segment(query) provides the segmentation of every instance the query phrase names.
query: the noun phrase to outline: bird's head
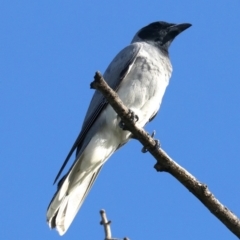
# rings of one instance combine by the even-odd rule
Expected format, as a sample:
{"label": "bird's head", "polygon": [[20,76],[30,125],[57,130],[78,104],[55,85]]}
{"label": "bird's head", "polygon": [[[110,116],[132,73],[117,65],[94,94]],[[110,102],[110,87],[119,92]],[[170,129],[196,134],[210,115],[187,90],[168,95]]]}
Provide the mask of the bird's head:
{"label": "bird's head", "polygon": [[144,27],[138,31],[134,38],[132,42],[139,41],[144,41],[154,45],[158,47],[163,50],[168,51],[169,46],[176,36],[191,26],[192,25],[188,23],[178,24],[169,23],[161,21],[157,21],[159,22],[154,22]]}

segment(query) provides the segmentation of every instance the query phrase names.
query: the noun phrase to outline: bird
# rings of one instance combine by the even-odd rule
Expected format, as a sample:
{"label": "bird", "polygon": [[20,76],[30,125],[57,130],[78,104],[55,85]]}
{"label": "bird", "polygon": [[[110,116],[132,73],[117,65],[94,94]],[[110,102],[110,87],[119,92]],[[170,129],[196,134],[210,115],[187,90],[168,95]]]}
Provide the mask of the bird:
{"label": "bird", "polygon": [[[57,190],[50,203],[47,210],[47,221],[50,228],[54,228],[58,231],[59,235],[65,234],[83,203],[105,162],[109,159],[112,154],[134,137],[124,126],[120,118],[103,96],[99,91],[95,91],[88,109],[79,134],[56,177],[54,183],[56,183],[70,158],[75,151],[76,153],[75,160],[66,174],[58,181]],[[152,121],[159,111],[163,96],[168,85],[172,72],[172,67],[169,56],[169,48],[175,37],[191,26],[189,23],[175,24],[162,21],[156,21],[140,29],[133,38],[130,44],[120,51],[108,66],[103,76],[108,85],[116,92],[124,104],[132,113],[135,124],[139,127],[144,127],[148,122]]]}

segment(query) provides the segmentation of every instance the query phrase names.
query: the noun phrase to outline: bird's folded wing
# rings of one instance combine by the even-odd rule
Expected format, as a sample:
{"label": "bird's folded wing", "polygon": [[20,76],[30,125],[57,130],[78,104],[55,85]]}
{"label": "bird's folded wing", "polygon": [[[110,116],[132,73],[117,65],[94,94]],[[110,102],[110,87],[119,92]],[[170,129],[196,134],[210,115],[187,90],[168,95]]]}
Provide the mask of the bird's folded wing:
{"label": "bird's folded wing", "polygon": [[[141,48],[141,43],[133,43],[122,50],[113,60],[108,67],[103,76],[106,81],[110,87],[116,91],[119,87],[122,81],[130,71],[133,64],[134,63]],[[75,142],[69,152],[55,179],[54,184],[58,179],[70,158],[74,151],[77,149],[77,155],[81,149],[82,143],[86,135],[100,114],[107,105],[108,104],[103,96],[99,91],[95,91],[95,92],[91,101],[85,118],[83,124],[82,129]]]}

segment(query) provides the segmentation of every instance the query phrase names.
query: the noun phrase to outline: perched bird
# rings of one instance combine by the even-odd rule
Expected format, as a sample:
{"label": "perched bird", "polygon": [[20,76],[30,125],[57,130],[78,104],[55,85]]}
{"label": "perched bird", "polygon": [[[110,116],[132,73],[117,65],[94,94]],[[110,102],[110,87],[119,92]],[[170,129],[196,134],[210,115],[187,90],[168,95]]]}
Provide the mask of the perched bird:
{"label": "perched bird", "polygon": [[[172,72],[172,67],[169,57],[168,48],[176,36],[192,25],[187,23],[181,24],[174,24],[160,21],[154,22],[139,30],[134,37],[131,44],[118,53],[108,67],[103,76],[107,82],[117,93],[125,105],[135,114],[137,126],[143,127],[155,117],[160,107],[161,102]],[[47,220],[50,228],[56,228],[60,235],[63,235],[69,227],[91,188],[106,160],[118,149],[130,140],[131,134],[129,131],[122,129],[121,120],[113,109],[106,101],[101,92],[95,91],[84,120],[81,131],[55,179],[55,184],[72,154],[76,149],[76,158],[70,169],[67,173],[58,183],[58,188],[49,205],[47,212]]]}

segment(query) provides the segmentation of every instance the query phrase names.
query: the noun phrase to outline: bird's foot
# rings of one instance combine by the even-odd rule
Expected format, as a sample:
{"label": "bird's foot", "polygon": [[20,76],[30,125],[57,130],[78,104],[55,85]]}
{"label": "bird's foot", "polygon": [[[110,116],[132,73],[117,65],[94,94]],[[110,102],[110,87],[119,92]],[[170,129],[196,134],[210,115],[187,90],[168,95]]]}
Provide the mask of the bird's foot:
{"label": "bird's foot", "polygon": [[[136,115],[130,108],[128,113],[130,116],[130,118],[133,123],[136,123],[139,119],[138,115]],[[119,123],[119,127],[123,130],[128,130],[128,129],[125,123],[121,120]]]}
{"label": "bird's foot", "polygon": [[[157,149],[160,148],[160,141],[156,139],[154,140],[155,142],[155,146],[153,147]],[[141,151],[143,152],[141,153],[145,153],[148,152],[149,148],[150,147],[143,147]],[[156,134],[156,132],[155,129],[151,135],[152,139]]]}

